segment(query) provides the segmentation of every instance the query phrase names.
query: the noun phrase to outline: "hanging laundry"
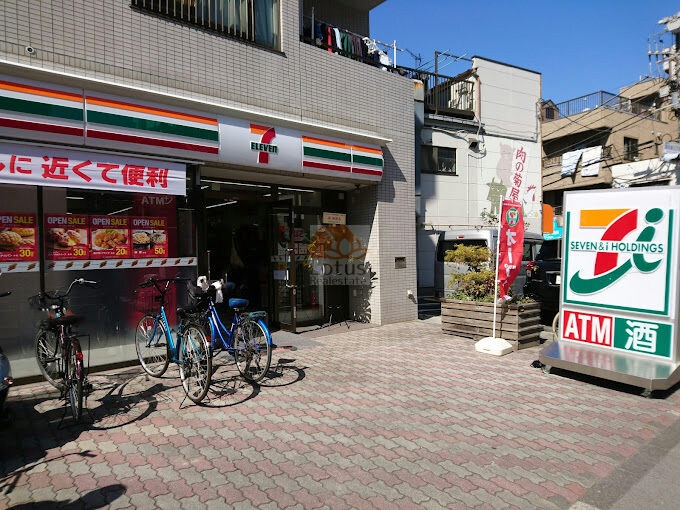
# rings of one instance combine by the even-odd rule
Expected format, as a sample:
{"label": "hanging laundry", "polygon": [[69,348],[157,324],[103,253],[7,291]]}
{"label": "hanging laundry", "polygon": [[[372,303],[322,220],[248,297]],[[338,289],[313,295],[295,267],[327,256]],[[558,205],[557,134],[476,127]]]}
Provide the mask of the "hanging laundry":
{"label": "hanging laundry", "polygon": [[595,147],[590,147],[584,150],[581,163],[581,174],[583,177],[590,176],[596,176],[599,174],[600,164],[602,157],[602,146],[597,146]]}
{"label": "hanging laundry", "polygon": [[573,151],[567,152],[562,155],[562,164],[561,175],[562,177],[569,176],[573,175],[576,171],[576,167],[580,159],[584,149],[581,149]]}
{"label": "hanging laundry", "polygon": [[342,50],[342,46],[340,30],[334,26],[333,30],[334,34],[334,46],[336,51],[334,52],[338,53],[337,49],[338,50]]}

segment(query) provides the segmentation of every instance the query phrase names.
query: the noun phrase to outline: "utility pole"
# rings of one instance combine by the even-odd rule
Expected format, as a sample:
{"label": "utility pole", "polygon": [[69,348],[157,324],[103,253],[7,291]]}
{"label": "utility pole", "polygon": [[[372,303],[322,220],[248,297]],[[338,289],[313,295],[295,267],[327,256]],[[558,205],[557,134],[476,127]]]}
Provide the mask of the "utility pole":
{"label": "utility pole", "polygon": [[[667,73],[666,83],[668,84],[659,91],[661,98],[670,97],[670,107],[675,113],[680,123],[680,57],[679,53],[680,47],[680,11],[676,15],[666,17],[658,21],[658,25],[665,25],[665,29],[663,33],[670,33],[672,36],[672,42],[670,46],[661,50],[663,70]],[[678,139],[680,139],[680,124],[679,127],[679,134]],[[653,53],[658,55],[658,51]],[[650,58],[652,53],[650,50]]]}

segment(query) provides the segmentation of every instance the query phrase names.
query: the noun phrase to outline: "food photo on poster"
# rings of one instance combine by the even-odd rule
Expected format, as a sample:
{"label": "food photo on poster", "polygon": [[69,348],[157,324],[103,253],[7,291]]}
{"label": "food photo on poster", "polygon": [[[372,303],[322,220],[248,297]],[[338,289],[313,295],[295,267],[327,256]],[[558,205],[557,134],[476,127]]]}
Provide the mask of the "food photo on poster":
{"label": "food photo on poster", "polygon": [[130,224],[129,217],[125,216],[90,216],[90,241],[91,259],[107,259],[112,258],[121,259],[130,258],[131,253],[130,232]]}
{"label": "food photo on poster", "polygon": [[0,213],[0,262],[13,262],[36,261],[38,256],[37,250],[36,225],[36,215],[31,213]]}
{"label": "food photo on poster", "polygon": [[46,236],[46,260],[88,260],[90,255],[89,242],[89,218],[85,215],[57,214],[46,214],[44,218],[44,224]]}
{"label": "food photo on poster", "polygon": [[147,258],[168,257],[168,239],[167,222],[166,218],[160,217],[132,217],[132,225],[131,229],[132,243],[132,254],[133,258]]}

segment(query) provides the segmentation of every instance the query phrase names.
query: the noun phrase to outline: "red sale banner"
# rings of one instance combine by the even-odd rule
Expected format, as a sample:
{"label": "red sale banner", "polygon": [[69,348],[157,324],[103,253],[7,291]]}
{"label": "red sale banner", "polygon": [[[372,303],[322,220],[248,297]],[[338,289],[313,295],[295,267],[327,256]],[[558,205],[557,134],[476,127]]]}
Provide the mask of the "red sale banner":
{"label": "red sale banner", "polygon": [[36,231],[36,215],[32,213],[3,213],[0,213],[0,262],[13,262],[36,261],[38,257]]}
{"label": "red sale banner", "polygon": [[497,277],[499,285],[499,296],[502,300],[507,297],[509,289],[520,271],[523,253],[524,227],[521,208],[521,203],[509,200],[504,200],[502,204],[500,223],[499,240],[499,256],[497,273]]}

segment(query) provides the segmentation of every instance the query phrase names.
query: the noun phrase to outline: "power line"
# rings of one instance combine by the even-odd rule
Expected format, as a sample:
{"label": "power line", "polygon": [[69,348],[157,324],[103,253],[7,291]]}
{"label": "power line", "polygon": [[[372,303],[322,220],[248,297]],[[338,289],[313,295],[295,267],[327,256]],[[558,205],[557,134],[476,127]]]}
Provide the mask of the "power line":
{"label": "power line", "polygon": [[[625,124],[632,121],[628,128],[632,127],[635,123],[650,119],[654,112],[648,112],[647,115],[642,116],[637,114],[628,119],[625,119],[619,123],[609,128],[595,128],[580,123],[568,117],[563,117],[571,123],[585,129],[596,130],[598,133],[589,137],[582,139],[575,143],[566,147],[561,148],[552,153],[548,154],[546,152],[546,159],[568,151],[592,140],[599,138],[604,134],[608,132],[612,135],[618,127],[619,128]],[[612,110],[611,112],[603,116],[598,120],[603,121],[611,116],[622,112],[619,110]],[[551,136],[558,133],[562,130],[567,129],[568,125],[567,125],[555,131]],[[642,102],[642,98],[635,101],[631,101],[631,104],[638,104]],[[578,135],[580,133],[571,133],[574,135]],[[590,110],[594,112],[598,110]]]}

